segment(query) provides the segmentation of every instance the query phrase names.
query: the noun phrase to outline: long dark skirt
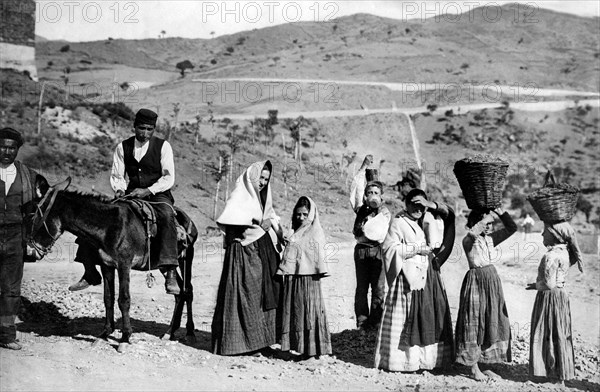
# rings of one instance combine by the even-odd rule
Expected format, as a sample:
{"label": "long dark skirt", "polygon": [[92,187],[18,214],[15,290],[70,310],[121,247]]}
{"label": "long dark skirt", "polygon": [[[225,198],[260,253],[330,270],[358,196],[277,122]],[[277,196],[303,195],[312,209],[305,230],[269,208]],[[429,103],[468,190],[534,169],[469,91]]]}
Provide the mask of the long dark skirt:
{"label": "long dark skirt", "polygon": [[292,350],[309,356],[326,355],[332,354],[332,348],[325,307],[321,287],[320,277],[315,275],[293,276],[285,276],[284,280],[282,308],[282,326],[281,349],[285,351]]}
{"label": "long dark skirt", "polygon": [[[277,298],[277,292],[272,295],[265,295],[265,288],[277,286],[272,282],[263,282],[263,276],[269,276],[272,263],[277,266],[278,258],[268,234],[258,240],[246,246],[242,246],[239,242],[232,242],[226,249],[222,273],[217,296],[217,302],[211,328],[212,336],[212,352],[221,355],[232,355],[246,353],[262,349],[276,343],[276,301],[271,300],[267,301],[266,297]],[[265,258],[270,260],[261,260],[261,255]]]}
{"label": "long dark skirt", "polygon": [[442,366],[453,363],[455,359],[455,349],[450,307],[441,276],[440,271],[433,268],[432,263],[429,264],[426,283],[424,289],[412,291],[412,297],[410,311],[407,317],[400,339],[400,344],[406,346],[420,346],[425,347],[436,343],[440,343],[444,344],[443,357],[441,360]]}
{"label": "long dark skirt", "polygon": [[501,282],[494,266],[490,265],[484,267],[469,269],[463,281],[460,297],[460,303],[456,328],[457,362],[464,365],[471,366],[477,362],[486,363],[510,362],[512,358],[511,347],[511,334],[509,320]]}
{"label": "long dark skirt", "polygon": [[568,295],[563,288],[556,288],[551,290],[538,291],[533,308],[531,323],[530,350],[529,372],[531,376],[545,377],[566,380],[574,378],[574,352],[572,338],[571,315]]}

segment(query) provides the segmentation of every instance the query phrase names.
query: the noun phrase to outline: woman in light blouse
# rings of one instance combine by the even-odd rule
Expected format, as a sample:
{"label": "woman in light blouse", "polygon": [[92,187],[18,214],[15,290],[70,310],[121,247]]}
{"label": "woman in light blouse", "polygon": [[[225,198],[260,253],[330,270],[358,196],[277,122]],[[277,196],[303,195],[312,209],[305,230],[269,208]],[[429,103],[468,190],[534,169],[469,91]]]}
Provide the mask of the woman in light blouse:
{"label": "woman in light blouse", "polygon": [[567,274],[570,266],[576,264],[583,273],[581,253],[576,239],[574,230],[568,222],[552,224],[546,224],[542,235],[544,244],[548,250],[540,262],[535,287],[538,291],[533,308],[531,323],[530,352],[529,371],[531,377],[543,377],[553,379],[562,384],[567,380],[574,378],[574,354],[572,336],[570,307],[568,295],[564,287]]}
{"label": "woman in light blouse", "polygon": [[483,372],[479,369],[478,363],[495,363],[511,361],[511,340],[510,325],[501,282],[500,278],[493,264],[495,249],[498,245],[517,231],[517,226],[509,214],[505,212],[500,207],[492,211],[497,215],[505,227],[495,231],[493,226],[494,218],[491,213],[474,209],[469,216],[467,224],[468,231],[463,241],[463,247],[466,253],[470,269],[466,274],[462,284],[459,309],[456,327],[457,363],[471,367],[471,375],[475,380],[482,381],[489,377],[495,378],[499,377],[489,369]]}

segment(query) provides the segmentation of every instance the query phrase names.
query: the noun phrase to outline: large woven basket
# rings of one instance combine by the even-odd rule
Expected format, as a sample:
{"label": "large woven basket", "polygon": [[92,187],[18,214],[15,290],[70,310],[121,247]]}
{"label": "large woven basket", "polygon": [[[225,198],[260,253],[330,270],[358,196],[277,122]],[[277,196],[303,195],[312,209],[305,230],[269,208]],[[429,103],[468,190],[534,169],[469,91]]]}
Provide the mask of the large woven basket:
{"label": "large woven basket", "polygon": [[555,223],[568,221],[576,214],[576,206],[580,191],[577,187],[564,183],[556,183],[554,177],[550,171],[546,175],[544,186],[526,197],[541,220],[547,223]]}
{"label": "large woven basket", "polygon": [[495,157],[489,156],[477,156],[462,159],[456,162],[454,166],[454,173],[458,181],[467,204],[470,209],[493,209],[501,206],[504,183],[509,165],[507,162]]}

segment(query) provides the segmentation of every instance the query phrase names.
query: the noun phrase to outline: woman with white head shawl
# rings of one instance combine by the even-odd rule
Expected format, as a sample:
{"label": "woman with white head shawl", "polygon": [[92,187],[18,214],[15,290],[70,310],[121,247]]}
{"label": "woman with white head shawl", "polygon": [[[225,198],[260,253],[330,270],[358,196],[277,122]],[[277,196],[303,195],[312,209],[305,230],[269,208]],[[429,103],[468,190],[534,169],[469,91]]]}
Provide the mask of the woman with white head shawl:
{"label": "woman with white head shawl", "polygon": [[224,210],[217,220],[218,225],[225,234],[225,254],[222,274],[218,290],[216,307],[211,328],[213,353],[221,355],[233,355],[253,352],[264,349],[276,343],[276,311],[279,295],[279,286],[275,278],[279,257],[276,246],[279,229],[278,218],[273,209],[270,183],[272,168],[270,161],[252,163],[237,180],[235,187],[227,202]]}
{"label": "woman with white head shawl", "polygon": [[327,275],[326,264],[326,245],[325,234],[320,224],[316,202],[309,198],[302,195],[298,201],[294,209],[292,217],[292,228],[294,232],[290,236],[277,273],[284,276],[282,303],[282,325],[281,348],[284,351],[294,350],[300,354],[302,358],[332,354],[331,340],[327,320],[320,279]]}
{"label": "woman with white head shawl", "polygon": [[542,234],[544,244],[548,250],[540,262],[537,279],[534,287],[538,290],[533,309],[531,323],[530,350],[529,372],[531,377],[545,377],[553,379],[562,384],[567,380],[574,378],[574,356],[569,298],[564,286],[567,274],[570,266],[577,264],[579,269],[583,273],[582,256],[575,235],[575,231],[568,222],[545,224],[545,228]]}

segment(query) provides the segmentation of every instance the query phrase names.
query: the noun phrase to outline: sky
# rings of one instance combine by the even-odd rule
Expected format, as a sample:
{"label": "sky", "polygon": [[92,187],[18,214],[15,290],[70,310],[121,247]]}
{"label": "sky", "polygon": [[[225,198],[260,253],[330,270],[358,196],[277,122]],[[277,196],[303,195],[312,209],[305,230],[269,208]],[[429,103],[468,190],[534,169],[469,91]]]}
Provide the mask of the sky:
{"label": "sky", "polygon": [[257,0],[196,1],[114,0],[80,1],[73,0],[61,1],[36,0],[36,34],[52,40],[83,41],[104,40],[109,37],[127,39],[158,38],[160,34],[168,37],[207,38],[298,21],[328,21],[343,16],[359,13],[365,13],[402,20],[421,19],[437,15],[462,14],[480,6],[486,6],[490,20],[495,19],[500,6],[507,3],[518,3],[534,21],[536,13],[542,8],[589,17],[600,17],[600,2],[596,1],[468,1],[402,1],[398,0],[378,1],[333,1],[301,0],[291,1]]}

